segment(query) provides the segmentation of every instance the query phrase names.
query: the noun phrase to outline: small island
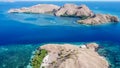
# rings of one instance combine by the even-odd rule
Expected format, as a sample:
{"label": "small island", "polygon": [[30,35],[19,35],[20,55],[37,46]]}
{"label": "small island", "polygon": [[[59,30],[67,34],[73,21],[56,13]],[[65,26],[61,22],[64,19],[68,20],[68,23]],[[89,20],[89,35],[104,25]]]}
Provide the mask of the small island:
{"label": "small island", "polygon": [[36,5],[29,7],[25,7],[18,9],[11,9],[7,12],[10,13],[31,13],[46,14],[52,14],[56,16],[67,17],[77,17],[81,19],[77,21],[80,25],[81,24],[93,25],[107,23],[115,23],[119,22],[119,20],[117,16],[115,16],[107,14],[96,14],[85,5],[80,5],[80,6],[73,4],[66,4],[62,6],[59,6],[51,4],[40,4]]}
{"label": "small island", "polygon": [[31,60],[30,64],[32,68],[109,68],[109,65],[105,58],[102,56],[101,56],[96,52],[99,46],[98,44],[94,43],[86,43],[88,44],[83,44],[79,46],[78,46],[71,44],[46,44],[42,46],[41,46],[38,48],[33,56],[33,58]]}

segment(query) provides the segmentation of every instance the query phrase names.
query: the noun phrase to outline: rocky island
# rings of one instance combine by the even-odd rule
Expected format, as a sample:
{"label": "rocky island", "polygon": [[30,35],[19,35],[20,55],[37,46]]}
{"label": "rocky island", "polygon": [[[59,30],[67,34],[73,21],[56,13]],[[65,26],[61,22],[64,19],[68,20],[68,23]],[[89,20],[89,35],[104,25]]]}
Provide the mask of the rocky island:
{"label": "rocky island", "polygon": [[109,68],[109,64],[108,63],[105,59],[105,58],[101,56],[96,52],[99,46],[98,44],[94,43],[88,43],[90,44],[85,44],[78,46],[70,44],[47,44],[39,47],[35,53],[32,59],[30,64],[32,67],[33,68]]}
{"label": "rocky island", "polygon": [[35,5],[30,7],[25,7],[18,9],[11,9],[7,12],[10,13],[33,13],[52,14],[56,16],[60,16],[73,17],[77,17],[81,19],[77,21],[78,23],[83,24],[93,25],[107,23],[115,23],[119,22],[119,20],[117,16],[113,16],[108,14],[96,14],[85,5],[80,5],[80,6],[73,4],[66,4],[62,6],[59,6],[51,4],[37,4],[39,5]]}

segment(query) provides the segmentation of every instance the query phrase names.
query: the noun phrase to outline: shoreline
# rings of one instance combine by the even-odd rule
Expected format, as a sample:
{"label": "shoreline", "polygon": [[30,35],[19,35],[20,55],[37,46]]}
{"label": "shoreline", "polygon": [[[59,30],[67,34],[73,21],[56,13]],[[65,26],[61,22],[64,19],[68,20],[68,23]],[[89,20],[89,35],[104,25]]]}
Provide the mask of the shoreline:
{"label": "shoreline", "polygon": [[[111,54],[118,50],[118,47],[120,45],[120,43],[115,43],[115,42],[97,42],[97,44],[101,44],[99,45],[100,47],[99,53],[102,56],[106,57],[106,59],[110,63],[110,65],[112,65],[112,68],[114,67],[115,64],[114,59],[111,58],[112,56],[110,56],[115,54]],[[81,45],[81,42],[80,43],[75,43],[76,44],[72,43],[72,45]],[[54,44],[54,43],[43,43],[43,44],[40,44],[40,45],[45,45],[45,44]],[[32,49],[32,52],[35,50],[39,47],[39,45],[37,45],[34,50]],[[87,43],[87,42],[83,42],[82,44],[84,44]],[[15,45],[15,46],[13,46],[13,49],[14,47],[19,47]],[[7,48],[9,53],[9,50],[11,49]],[[55,43],[55,44],[60,44],[60,43]],[[33,54],[29,55],[29,56],[32,56]],[[61,45],[65,43],[61,43]],[[5,50],[7,46],[5,46]],[[17,52],[19,51],[19,48]],[[23,47],[26,46],[24,45]],[[108,56],[105,55],[107,54]],[[90,42],[88,42],[89,44]],[[106,51],[108,52],[106,53]],[[26,57],[25,59],[27,59]],[[26,61],[24,61],[25,63]],[[34,45],[31,45],[34,46]],[[76,46],[79,47],[79,46]],[[29,62],[26,62],[29,63]],[[23,49],[24,50],[24,48]],[[113,49],[115,49],[113,50]],[[68,42],[67,42],[68,43]],[[66,43],[65,44],[66,44]],[[71,43],[70,44],[71,44]],[[25,49],[26,49],[26,48]],[[117,50],[116,50],[117,49]],[[112,51],[111,50],[112,50]],[[6,53],[5,53],[6,54]],[[19,54],[19,53],[18,54]],[[21,53],[20,53],[21,54]],[[2,54],[1,54],[2,55]],[[116,55],[115,55],[116,56]],[[6,56],[7,57],[7,56]],[[19,58],[20,58],[20,57]],[[119,58],[119,57],[118,57]],[[15,59],[15,58],[14,58]],[[5,62],[4,63],[5,63]]]}
{"label": "shoreline", "polygon": [[[46,61],[46,57],[43,60],[42,62],[45,62],[42,64],[40,64],[46,68],[46,67],[49,67],[50,64],[52,61],[50,60],[50,56],[52,58],[52,52],[51,53],[48,53],[48,55],[47,56],[49,55],[49,57],[48,56]],[[69,46],[71,47],[72,44],[45,44],[43,46],[40,46],[42,49],[44,49],[44,47],[47,47],[49,52],[49,46],[52,46],[53,45],[54,48],[54,45],[55,45],[55,47],[59,47],[59,45],[62,47],[65,46],[68,47]],[[75,45],[73,44],[73,47],[77,48],[78,47],[82,48],[84,50],[85,49],[86,50],[86,45],[83,44],[81,44],[78,46],[78,45]],[[91,52],[91,46],[94,46],[94,45],[96,46],[97,44],[96,43],[91,43],[89,44],[88,42],[87,45],[90,45],[90,52]],[[105,63],[107,63],[107,61],[105,60],[105,58],[103,58],[102,55],[101,58],[103,60],[105,61]],[[92,52],[94,51],[94,48],[92,48],[93,51]],[[50,60],[48,63],[47,60]],[[83,53],[87,51],[83,51]],[[57,57],[57,56],[54,54],[53,55],[55,55]],[[74,48],[72,48],[73,50]],[[39,49],[37,51],[40,50]],[[34,59],[35,57],[33,57]],[[29,64],[28,66],[30,66]],[[107,68],[106,66],[105,68]],[[89,51],[89,48],[88,51]],[[91,53],[94,54],[94,53]],[[56,61],[56,62],[58,62]],[[41,68],[43,68],[41,67]],[[47,46],[48,46],[48,47]],[[51,47],[50,47],[51,48]],[[45,50],[46,50],[46,49]],[[51,51],[51,50],[50,50]],[[53,51],[54,52],[54,51]],[[35,56],[35,55],[34,55]],[[95,57],[94,57],[95,58]],[[83,61],[84,61],[84,60]],[[92,62],[92,61],[91,61]],[[99,62],[99,61],[98,61]],[[34,67],[33,67],[34,68]]]}

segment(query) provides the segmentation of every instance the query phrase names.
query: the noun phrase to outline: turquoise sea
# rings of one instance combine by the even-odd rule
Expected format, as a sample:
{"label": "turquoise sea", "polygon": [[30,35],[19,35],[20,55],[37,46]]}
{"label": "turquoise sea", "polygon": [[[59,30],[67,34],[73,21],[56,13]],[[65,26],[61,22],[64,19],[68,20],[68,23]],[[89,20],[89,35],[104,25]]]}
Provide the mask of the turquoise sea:
{"label": "turquoise sea", "polygon": [[96,42],[100,44],[100,46],[98,52],[108,60],[110,64],[110,68],[120,68],[120,23],[114,24],[105,24],[93,26],[88,26],[75,23],[78,18],[66,17],[57,17],[49,15],[41,14],[21,14],[23,13],[17,14],[11,14],[7,13],[8,10],[12,8],[16,8],[27,7],[38,4],[54,4],[62,6],[63,4],[68,3],[73,3],[78,5],[83,4],[85,4],[92,10],[96,13],[103,13],[115,15],[119,17],[120,19],[120,2],[78,2],[80,1],[74,2],[36,2],[32,1],[34,2],[0,2],[0,68],[27,68],[27,64],[28,65],[32,54],[34,50],[40,46],[40,45],[48,43],[66,43],[79,44],[89,42]]}

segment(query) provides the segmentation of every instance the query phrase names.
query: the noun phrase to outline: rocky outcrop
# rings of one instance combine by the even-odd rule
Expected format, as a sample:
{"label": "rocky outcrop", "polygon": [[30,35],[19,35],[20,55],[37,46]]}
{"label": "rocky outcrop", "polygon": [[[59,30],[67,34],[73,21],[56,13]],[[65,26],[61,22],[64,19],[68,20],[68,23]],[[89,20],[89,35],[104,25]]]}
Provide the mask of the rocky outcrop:
{"label": "rocky outcrop", "polygon": [[77,21],[78,23],[83,24],[92,25],[99,24],[108,23],[115,22],[119,22],[119,21],[118,17],[110,15],[104,14],[96,14],[91,11],[86,5],[80,5],[80,6],[73,4],[65,4],[64,6],[60,7],[56,5],[48,4],[40,4],[30,7],[26,8],[26,7],[18,9],[12,9],[7,12],[12,13],[42,13],[46,14],[44,13],[51,14],[51,13],[54,14],[56,16],[61,16],[74,17],[78,17],[81,19]]}
{"label": "rocky outcrop", "polygon": [[31,7],[26,8],[28,7],[24,7],[19,9],[11,9],[7,12],[12,13],[52,13],[56,15],[57,16],[75,16],[79,17],[84,16],[92,16],[95,14],[85,5],[78,6],[74,4],[65,4],[64,6],[60,7],[56,5],[48,4],[37,4],[39,5],[35,5]]}
{"label": "rocky outcrop", "polygon": [[25,7],[18,9],[11,9],[7,12],[10,13],[52,13],[60,8],[59,6],[50,4],[37,4],[39,5],[35,5],[31,7],[25,8],[27,7]]}
{"label": "rocky outcrop", "polygon": [[100,24],[114,22],[119,22],[119,19],[115,16],[110,15],[106,14],[97,14],[92,17],[90,17],[86,19],[82,20],[78,20],[77,22],[81,24],[88,24],[89,25]]}
{"label": "rocky outcrop", "polygon": [[47,55],[44,58],[41,65],[40,64],[40,68],[108,68],[109,66],[107,61],[101,56],[96,52],[97,47],[98,49],[98,44],[94,43],[89,43],[91,44],[85,44],[79,47],[75,45],[69,44],[48,44],[44,45],[37,49],[40,51],[41,50],[45,50],[47,51]]}
{"label": "rocky outcrop", "polygon": [[93,16],[95,14],[85,5],[78,6],[74,4],[66,4],[57,11],[55,13],[56,16],[75,16],[79,17],[86,16]]}

